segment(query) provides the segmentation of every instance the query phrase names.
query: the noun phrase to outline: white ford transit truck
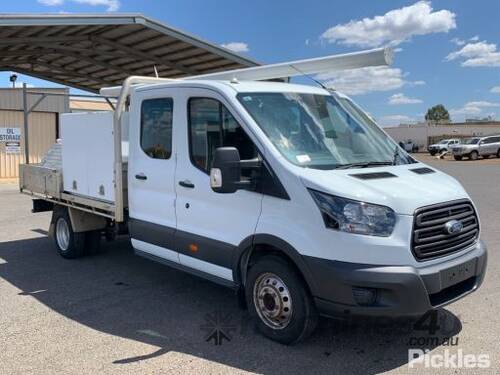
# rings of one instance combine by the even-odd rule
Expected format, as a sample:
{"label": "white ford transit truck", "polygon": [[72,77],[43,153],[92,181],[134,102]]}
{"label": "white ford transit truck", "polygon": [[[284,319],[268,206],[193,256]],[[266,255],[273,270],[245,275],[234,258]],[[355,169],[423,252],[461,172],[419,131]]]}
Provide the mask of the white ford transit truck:
{"label": "white ford transit truck", "polygon": [[20,190],[33,196],[34,212],[53,211],[51,230],[59,254],[70,259],[98,250],[102,235],[110,239],[127,232],[137,254],[233,288],[244,301],[262,334],[287,345],[305,339],[314,329],[319,316],[350,314],[392,316],[419,315],[462,298],[480,287],[486,271],[487,249],[481,240],[478,211],[464,189],[455,179],[414,159],[396,144],[358,105],[342,93],[305,85],[245,80],[245,73],[231,78],[217,76],[175,80],[130,76],[116,92],[120,94],[114,112],[61,115],[61,141],[50,150],[42,164],[21,166]]}

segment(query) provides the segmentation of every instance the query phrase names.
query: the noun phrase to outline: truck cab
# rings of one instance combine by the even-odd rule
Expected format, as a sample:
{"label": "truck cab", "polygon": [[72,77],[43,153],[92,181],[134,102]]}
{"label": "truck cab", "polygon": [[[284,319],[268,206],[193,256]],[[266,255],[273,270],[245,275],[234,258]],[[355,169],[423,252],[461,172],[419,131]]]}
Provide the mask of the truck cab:
{"label": "truck cab", "polygon": [[[275,82],[194,80],[134,85],[130,91],[126,114],[126,197],[124,221],[137,254],[189,272],[234,289],[246,305],[258,328],[265,336],[286,344],[295,343],[307,337],[315,328],[319,315],[334,316],[347,314],[394,316],[419,315],[457,300],[474,291],[481,285],[486,270],[487,250],[480,238],[479,215],[469,196],[455,179],[416,160],[402,149],[348,96],[316,87]],[[65,210],[54,209],[55,242],[61,255],[68,257],[84,243]],[[94,230],[115,225],[109,218],[105,224],[94,223]],[[72,135],[68,127],[63,133],[62,148]],[[95,154],[96,150],[81,149],[82,153]]]}
{"label": "truck cab", "polygon": [[176,264],[224,284],[244,288],[246,301],[262,332],[282,342],[293,342],[309,331],[316,314],[333,315],[346,311],[363,314],[401,315],[422,313],[455,300],[476,289],[482,281],[486,262],[485,247],[479,240],[479,219],[475,208],[467,194],[456,180],[417,161],[400,148],[347,96],[313,87],[277,83],[193,81],[137,87],[130,96],[130,136],[128,173],[130,232],[133,247],[142,255]]}

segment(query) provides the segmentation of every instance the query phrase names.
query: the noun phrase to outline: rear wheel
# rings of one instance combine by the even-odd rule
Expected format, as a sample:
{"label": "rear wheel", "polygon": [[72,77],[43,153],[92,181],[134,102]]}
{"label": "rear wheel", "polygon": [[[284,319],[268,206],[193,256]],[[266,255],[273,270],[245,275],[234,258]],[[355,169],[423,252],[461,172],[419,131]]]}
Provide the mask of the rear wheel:
{"label": "rear wheel", "polygon": [[462,156],[458,155],[454,155],[454,159],[457,161],[458,161],[462,160]]}
{"label": "rear wheel", "polygon": [[315,329],[318,319],[318,314],[310,294],[300,276],[289,262],[282,258],[274,255],[263,257],[249,269],[245,290],[246,299],[250,314],[256,322],[258,330],[266,337],[283,344],[294,344],[307,338]]}
{"label": "rear wheel", "polygon": [[59,254],[63,257],[69,259],[73,259],[84,255],[85,243],[85,233],[75,233],[72,227],[68,212],[66,208],[59,208],[54,211],[54,219],[53,221],[55,226],[54,239]]}
{"label": "rear wheel", "polygon": [[472,151],[469,156],[469,159],[472,160],[477,160],[479,155],[478,156],[478,152],[476,151]]}

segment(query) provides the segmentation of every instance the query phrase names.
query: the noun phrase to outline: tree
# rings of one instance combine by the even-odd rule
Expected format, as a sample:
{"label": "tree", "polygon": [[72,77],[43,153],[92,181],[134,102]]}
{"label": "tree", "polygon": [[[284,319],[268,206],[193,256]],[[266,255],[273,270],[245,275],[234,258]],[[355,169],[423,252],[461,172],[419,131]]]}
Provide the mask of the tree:
{"label": "tree", "polygon": [[438,122],[443,121],[448,121],[450,120],[450,116],[448,111],[447,110],[442,104],[438,104],[428,109],[428,110],[425,116],[425,120],[430,121]]}

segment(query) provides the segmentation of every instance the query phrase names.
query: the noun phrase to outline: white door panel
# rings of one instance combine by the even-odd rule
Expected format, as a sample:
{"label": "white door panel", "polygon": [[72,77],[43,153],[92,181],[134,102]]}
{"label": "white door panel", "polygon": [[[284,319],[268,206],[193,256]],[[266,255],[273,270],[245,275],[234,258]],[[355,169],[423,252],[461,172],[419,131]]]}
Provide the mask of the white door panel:
{"label": "white door panel", "polygon": [[[224,194],[216,193],[211,189],[209,176],[208,172],[200,169],[191,162],[189,147],[184,147],[178,151],[175,185],[177,196],[176,206],[177,220],[177,230],[176,241],[180,255],[180,263],[193,266],[193,259],[183,257],[182,254],[192,258],[213,264],[218,267],[229,268],[234,251],[234,247],[238,245],[246,238],[254,233],[261,212],[262,194],[250,191],[240,190],[232,194]],[[231,111],[228,104],[218,95],[211,90],[180,88],[186,101],[182,107],[186,112],[184,129],[188,129],[182,133],[177,133],[176,143],[180,145],[189,145],[190,129],[188,125],[188,104],[189,98],[215,98]],[[208,121],[205,129],[212,129],[217,126],[212,122]],[[212,268],[207,268],[208,272],[222,277],[219,272]],[[202,144],[198,149],[204,149]]]}
{"label": "white door panel", "polygon": [[[173,140],[176,133],[180,131],[177,127],[178,116],[180,111],[175,98],[171,93],[164,90],[137,91],[132,97],[130,125],[130,151],[128,171],[128,189],[129,212],[131,219],[131,237],[149,244],[156,244],[155,255],[171,260],[173,255],[166,250],[162,256],[160,244],[165,243],[165,236],[169,237],[167,242],[173,243],[173,236],[176,226],[175,199],[176,195],[174,181],[176,162],[176,146]],[[171,123],[170,152],[163,145],[167,136],[164,130]],[[150,129],[149,133],[141,132],[141,122]],[[142,243],[140,250],[147,251]],[[174,258],[178,262],[177,253]],[[134,225],[139,228],[134,231]],[[135,224],[139,221],[140,227]]]}

